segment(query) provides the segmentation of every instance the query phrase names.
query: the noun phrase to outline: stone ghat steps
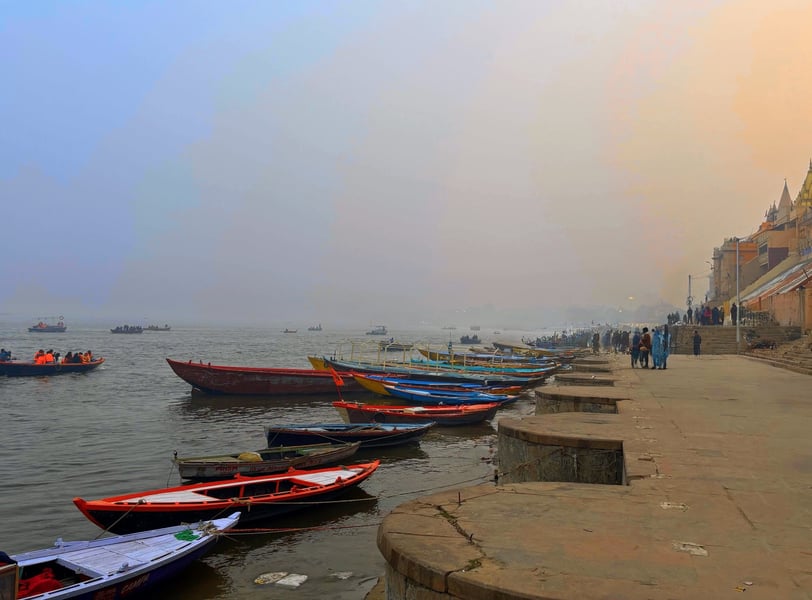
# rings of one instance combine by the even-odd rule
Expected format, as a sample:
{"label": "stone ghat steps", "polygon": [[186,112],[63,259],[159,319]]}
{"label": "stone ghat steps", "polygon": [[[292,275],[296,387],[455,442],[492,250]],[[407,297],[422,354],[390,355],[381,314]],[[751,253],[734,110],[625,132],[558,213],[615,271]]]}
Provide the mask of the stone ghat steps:
{"label": "stone ghat steps", "polygon": [[752,359],[762,361],[777,367],[804,374],[812,375],[812,336],[808,335],[793,342],[781,345],[775,349],[755,349],[746,353],[745,356]]}
{"label": "stone ghat steps", "polygon": [[[714,326],[694,327],[690,326],[678,326],[671,328],[673,354],[693,354],[693,334],[694,330],[698,331],[702,339],[701,348],[701,354],[735,354],[739,352],[739,346],[736,340],[736,328],[732,326]],[[741,351],[746,350],[747,346],[746,337],[753,331],[758,339],[782,344],[797,339],[801,336],[801,328],[796,326],[756,326],[752,327],[740,326]]]}

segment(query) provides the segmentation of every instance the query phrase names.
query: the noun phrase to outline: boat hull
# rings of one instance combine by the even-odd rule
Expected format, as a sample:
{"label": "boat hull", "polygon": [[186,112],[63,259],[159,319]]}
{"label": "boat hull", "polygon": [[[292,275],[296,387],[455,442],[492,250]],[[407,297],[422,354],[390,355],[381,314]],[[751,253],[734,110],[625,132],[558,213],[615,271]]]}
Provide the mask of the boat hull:
{"label": "boat hull", "polygon": [[[62,576],[71,575],[72,582],[42,596],[54,600],[66,598],[91,600],[124,598],[140,594],[173,577],[210,550],[217,541],[219,532],[229,530],[238,522],[239,514],[207,523],[198,523],[191,525],[82,542],[64,542],[56,547],[13,555],[24,578],[36,573],[46,566],[55,569]],[[34,600],[41,595],[27,596]],[[120,568],[123,563],[128,565],[126,569]]]}
{"label": "boat hull", "polygon": [[254,461],[241,459],[239,455],[224,455],[173,459],[180,475],[184,480],[208,480],[221,479],[239,474],[249,476],[261,475],[285,471],[291,468],[298,469],[312,468],[344,460],[356,453],[361,444],[321,444],[304,446],[268,448],[249,453],[261,456],[263,460]]}
{"label": "boat hull", "polygon": [[64,363],[42,364],[38,365],[30,362],[20,362],[14,361],[0,362],[0,375],[5,375],[9,377],[28,377],[47,376],[71,373],[82,373],[93,370],[106,361],[102,358],[88,363]]}
{"label": "boat hull", "polygon": [[489,403],[508,404],[514,402],[518,399],[519,395],[503,395],[461,392],[456,394],[439,391],[411,388],[388,384],[384,385],[391,396],[416,404],[432,406],[433,405],[449,405],[456,406]]}
{"label": "boat hull", "polygon": [[460,392],[473,392],[478,391],[492,394],[507,395],[516,395],[522,392],[522,386],[512,386],[490,385],[471,383],[459,383],[414,379],[393,376],[389,377],[370,374],[353,373],[353,377],[356,381],[370,392],[383,396],[391,396],[385,385],[398,385],[427,390]]}
{"label": "boat hull", "polygon": [[68,329],[66,326],[62,326],[52,325],[53,326],[37,327],[29,327],[28,330],[29,332],[42,333],[59,333],[64,332]]}
{"label": "boat hull", "polygon": [[[457,383],[478,383],[484,385],[501,385],[505,386],[518,385],[525,387],[541,384],[547,376],[531,377],[526,376],[522,377],[506,375],[495,373],[477,373],[431,367],[422,367],[416,364],[393,363],[383,364],[366,363],[350,361],[341,361],[322,357],[325,367],[334,369],[341,372],[369,374],[406,376],[416,379]],[[314,360],[308,357],[312,364],[318,364]]]}
{"label": "boat hull", "polygon": [[435,423],[417,423],[405,424],[401,427],[371,422],[365,422],[366,427],[361,427],[359,423],[354,426],[343,424],[316,424],[309,426],[295,427],[266,427],[266,438],[269,446],[274,445],[299,445],[313,443],[334,442],[361,442],[361,448],[385,447],[402,445],[418,441]]}
{"label": "boat hull", "polygon": [[358,485],[377,469],[379,461],[348,466],[308,470],[293,470],[286,473],[254,477],[237,476],[228,479],[136,493],[90,501],[74,497],[74,503],[87,518],[103,529],[120,534],[170,526],[188,522],[209,520],[219,515],[240,511],[242,522],[267,519],[305,508],[333,498]]}
{"label": "boat hull", "polygon": [[494,403],[436,408],[431,408],[407,406],[366,405],[357,403],[341,402],[334,402],[333,405],[347,423],[364,423],[372,421],[382,423],[395,423],[434,422],[439,426],[460,426],[474,424],[493,419],[500,404]]}
{"label": "boat hull", "polygon": [[[209,394],[282,396],[335,394],[337,390],[337,380],[331,372],[306,369],[266,368],[213,365],[209,363],[182,362],[166,358],[167,362],[176,375],[196,389]],[[341,393],[350,393],[364,391],[349,373],[339,373],[340,378],[343,382]]]}

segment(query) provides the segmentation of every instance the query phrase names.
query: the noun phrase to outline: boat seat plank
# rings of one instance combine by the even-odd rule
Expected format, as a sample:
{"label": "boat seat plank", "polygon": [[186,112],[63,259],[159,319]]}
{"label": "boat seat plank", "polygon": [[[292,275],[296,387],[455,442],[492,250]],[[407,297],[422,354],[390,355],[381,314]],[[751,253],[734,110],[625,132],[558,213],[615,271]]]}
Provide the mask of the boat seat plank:
{"label": "boat seat plank", "polygon": [[176,491],[154,494],[150,495],[145,498],[132,498],[119,501],[120,503],[129,504],[138,504],[141,500],[145,500],[150,503],[188,503],[211,502],[220,502],[220,499],[211,497],[204,494],[191,491],[181,491]]}
{"label": "boat seat plank", "polygon": [[136,540],[123,544],[118,544],[114,547],[110,546],[84,549],[69,553],[56,559],[58,563],[88,576],[103,576],[115,573],[126,563],[129,570],[163,557],[190,544],[189,540],[179,540],[172,535],[168,535],[142,540]]}
{"label": "boat seat plank", "polygon": [[324,472],[309,473],[296,476],[294,479],[312,484],[321,485],[326,485],[334,483],[339,476],[343,479],[351,478],[359,474],[355,471],[343,469],[341,470],[335,470]]}

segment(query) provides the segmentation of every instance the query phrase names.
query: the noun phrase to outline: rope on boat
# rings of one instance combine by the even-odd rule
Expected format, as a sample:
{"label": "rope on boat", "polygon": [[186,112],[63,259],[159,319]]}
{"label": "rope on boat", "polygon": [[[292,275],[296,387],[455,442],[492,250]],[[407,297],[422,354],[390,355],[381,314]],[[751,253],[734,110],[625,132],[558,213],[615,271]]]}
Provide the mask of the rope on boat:
{"label": "rope on boat", "polygon": [[97,535],[95,539],[99,539],[103,535],[110,532],[111,529],[117,525],[120,521],[126,517],[139,505],[145,504],[145,500],[142,498],[135,502],[129,510],[124,513],[109,526]]}
{"label": "rope on boat", "polygon": [[229,537],[233,535],[252,535],[274,533],[291,533],[305,531],[328,531],[344,529],[356,529],[370,527],[378,527],[382,521],[376,521],[378,522],[355,525],[316,526],[308,527],[272,528],[260,528],[232,529],[224,533]]}

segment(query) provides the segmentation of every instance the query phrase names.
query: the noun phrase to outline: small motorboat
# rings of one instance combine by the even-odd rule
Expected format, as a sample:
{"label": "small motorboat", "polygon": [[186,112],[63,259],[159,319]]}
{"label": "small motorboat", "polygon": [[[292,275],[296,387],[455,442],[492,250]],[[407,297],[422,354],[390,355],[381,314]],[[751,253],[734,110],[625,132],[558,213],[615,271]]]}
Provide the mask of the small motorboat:
{"label": "small motorboat", "polygon": [[[0,594],[1,598],[23,598],[35,600],[122,598],[141,593],[175,574],[210,550],[221,534],[233,528],[239,520],[240,512],[234,512],[229,516],[213,520],[87,541],[62,541],[60,537],[53,547],[9,556],[12,562],[0,569],[0,591],[9,591],[11,596]],[[19,581],[15,595],[14,582],[19,575]]]}
{"label": "small motorboat", "polygon": [[361,423],[371,421],[381,423],[401,423],[434,422],[439,426],[449,426],[468,425],[482,422],[493,418],[500,404],[496,403],[444,406],[410,406],[374,405],[349,402],[333,402],[333,406],[338,410],[344,420],[349,423]]}
{"label": "small motorboat", "polygon": [[358,450],[360,442],[337,444],[324,443],[298,446],[281,446],[240,453],[194,457],[174,457],[174,462],[182,479],[189,480],[199,480],[220,479],[237,474],[254,476],[280,472],[290,469],[306,469],[342,461],[352,456]]}
{"label": "small motorboat", "polygon": [[361,483],[377,469],[379,461],[309,470],[291,470],[285,473],[253,477],[238,475],[227,479],[126,494],[95,500],[73,499],[74,503],[87,518],[103,529],[121,534],[209,519],[236,511],[242,512],[242,521],[259,520],[306,508],[334,497]]}

